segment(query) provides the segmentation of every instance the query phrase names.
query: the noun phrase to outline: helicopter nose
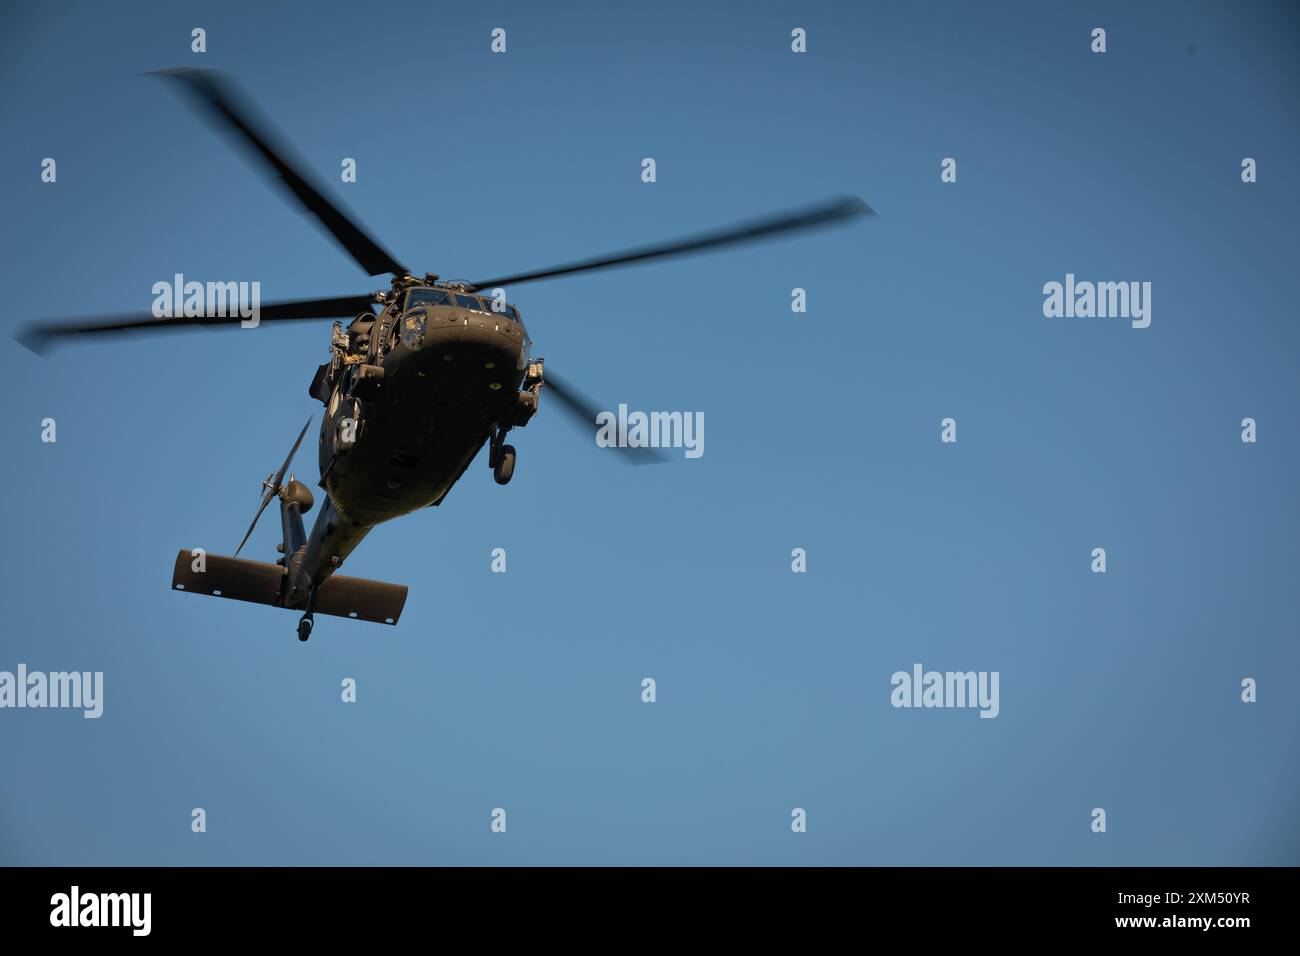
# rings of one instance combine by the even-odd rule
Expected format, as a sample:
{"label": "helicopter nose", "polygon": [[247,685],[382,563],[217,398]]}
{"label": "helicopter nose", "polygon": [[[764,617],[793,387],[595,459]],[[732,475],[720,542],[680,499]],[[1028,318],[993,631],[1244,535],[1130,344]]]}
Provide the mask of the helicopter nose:
{"label": "helicopter nose", "polygon": [[431,355],[435,353],[454,357],[456,352],[497,353],[498,360],[516,362],[524,349],[525,335],[522,325],[503,314],[488,314],[463,310],[429,310],[406,315],[401,321],[401,341],[410,351]]}
{"label": "helicopter nose", "polygon": [[413,323],[409,314],[402,319],[401,348],[396,349],[396,365],[414,372],[413,376],[403,378],[412,400],[458,405],[469,396],[480,396],[495,407],[497,395],[502,402],[515,395],[525,362],[526,338],[522,325],[505,316],[481,313],[428,310]]}

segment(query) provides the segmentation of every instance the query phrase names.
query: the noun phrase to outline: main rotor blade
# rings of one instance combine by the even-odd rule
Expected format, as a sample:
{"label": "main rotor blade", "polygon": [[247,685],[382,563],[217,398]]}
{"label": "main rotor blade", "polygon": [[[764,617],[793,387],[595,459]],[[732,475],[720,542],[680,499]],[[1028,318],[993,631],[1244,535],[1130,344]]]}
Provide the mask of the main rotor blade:
{"label": "main rotor blade", "polygon": [[782,213],[762,219],[673,241],[627,250],[607,256],[584,260],[561,266],[476,282],[474,289],[511,286],[525,282],[636,263],[653,259],[672,257],[770,238],[785,233],[812,229],[845,221],[863,215],[875,215],[874,211],[860,198],[849,195],[799,211]]}
{"label": "main rotor blade", "polygon": [[[602,412],[596,403],[579,391],[556,377],[547,365],[543,375],[543,392],[549,392],[559,400],[561,408],[578,424],[591,430],[593,437],[598,427],[598,415]],[[656,464],[665,462],[668,458],[657,448],[613,446],[617,448],[623,462],[630,464]]]}
{"label": "main rotor blade", "polygon": [[[127,313],[110,316],[32,323],[25,326],[14,336],[20,343],[38,354],[62,339],[68,337],[163,331],[200,326],[234,325],[245,321],[239,314],[222,317],[189,317],[157,318],[148,313]],[[258,310],[258,322],[335,318],[351,318],[369,309],[374,300],[373,295],[355,295],[320,299],[287,301],[260,306]]]}
{"label": "main rotor blade", "polygon": [[262,514],[271,500],[279,493],[284,476],[312,421],[312,417],[309,417],[283,464],[276,473],[261,502],[259,509],[234,554],[236,558],[251,535]]}
{"label": "main rotor blade", "polygon": [[329,200],[301,170],[302,164],[290,162],[291,154],[286,147],[276,143],[269,123],[258,124],[252,119],[253,109],[242,103],[234,87],[215,71],[195,68],[181,68],[157,72],[153,74],[179,80],[221,126],[236,133],[278,173],[287,187],[309,213],[314,215],[356,261],[372,276],[388,273],[403,275],[408,271],[354,221]]}

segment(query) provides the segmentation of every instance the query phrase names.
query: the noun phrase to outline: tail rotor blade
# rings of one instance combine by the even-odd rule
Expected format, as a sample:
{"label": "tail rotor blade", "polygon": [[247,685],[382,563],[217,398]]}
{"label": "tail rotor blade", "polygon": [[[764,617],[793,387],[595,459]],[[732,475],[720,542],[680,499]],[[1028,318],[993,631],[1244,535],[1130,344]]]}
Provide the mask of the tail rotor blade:
{"label": "tail rotor blade", "polygon": [[271,493],[267,493],[263,498],[253,520],[235,552],[233,556],[237,557],[244,546],[250,537],[259,519],[269,503],[275,495]]}
{"label": "tail rotor blade", "polygon": [[270,501],[276,497],[281,489],[284,477],[312,421],[309,417],[285,460],[273,477],[267,482],[267,489],[259,508],[253,520],[235,552],[236,558],[251,535],[257,523]]}
{"label": "tail rotor blade", "polygon": [[284,476],[288,469],[312,421],[312,417],[309,417],[290,451],[273,480],[274,492],[278,493]]}

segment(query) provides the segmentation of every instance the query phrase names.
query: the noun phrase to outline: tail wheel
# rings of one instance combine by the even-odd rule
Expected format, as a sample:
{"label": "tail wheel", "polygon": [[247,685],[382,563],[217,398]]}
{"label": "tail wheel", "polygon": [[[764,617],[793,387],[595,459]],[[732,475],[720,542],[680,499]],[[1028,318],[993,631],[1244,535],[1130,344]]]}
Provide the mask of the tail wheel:
{"label": "tail wheel", "polygon": [[516,459],[516,451],[512,445],[503,445],[497,454],[494,466],[494,480],[501,485],[508,484],[513,475]]}

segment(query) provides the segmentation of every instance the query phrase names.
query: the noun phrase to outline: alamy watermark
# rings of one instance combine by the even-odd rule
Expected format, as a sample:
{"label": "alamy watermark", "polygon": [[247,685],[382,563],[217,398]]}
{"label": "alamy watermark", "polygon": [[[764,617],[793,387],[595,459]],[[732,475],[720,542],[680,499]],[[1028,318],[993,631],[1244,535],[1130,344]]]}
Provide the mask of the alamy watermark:
{"label": "alamy watermark", "polygon": [[29,672],[25,663],[19,663],[16,672],[0,671],[0,708],[59,708],[82,709],[84,719],[98,719],[103,713],[103,672]]}
{"label": "alamy watermark", "polygon": [[1065,282],[1050,281],[1043,285],[1043,315],[1048,318],[1117,318],[1130,319],[1133,328],[1146,329],[1151,323],[1151,301],[1152,283],[1148,281],[1104,281],[1100,282],[1076,281],[1074,273],[1066,273]]}
{"label": "alamy watermark", "polygon": [[629,412],[627,404],[619,404],[617,412],[601,411],[596,416],[597,431],[596,440],[597,447],[644,448],[683,448],[687,459],[695,459],[704,455],[704,412],[656,411],[652,412],[634,411]]}
{"label": "alamy watermark", "polygon": [[996,718],[1000,712],[999,693],[999,671],[955,672],[924,671],[921,663],[915,663],[911,672],[897,671],[891,677],[891,705],[896,708],[980,708],[980,718]]}
{"label": "alamy watermark", "polygon": [[176,273],[172,282],[162,281],[155,283],[152,288],[154,299],[152,313],[155,318],[209,318],[240,317],[242,328],[256,328],[260,321],[260,281],[212,282],[185,281],[183,274]]}
{"label": "alamy watermark", "polygon": [[151,931],[151,893],[82,893],[77,885],[73,885],[68,893],[56,893],[51,898],[50,925],[56,927],[129,927],[136,937],[148,936]]}

